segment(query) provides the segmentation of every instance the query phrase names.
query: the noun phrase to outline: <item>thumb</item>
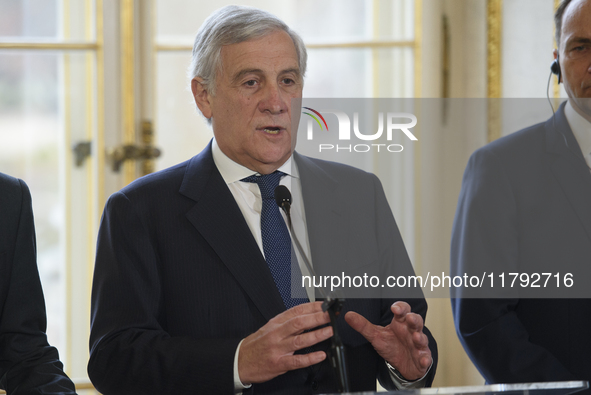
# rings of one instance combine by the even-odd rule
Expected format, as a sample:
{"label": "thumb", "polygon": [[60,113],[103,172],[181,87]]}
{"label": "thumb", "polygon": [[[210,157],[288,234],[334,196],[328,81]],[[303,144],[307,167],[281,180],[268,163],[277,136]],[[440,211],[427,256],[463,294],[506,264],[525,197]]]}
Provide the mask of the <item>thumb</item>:
{"label": "thumb", "polygon": [[345,314],[345,320],[351,327],[362,335],[371,343],[375,337],[377,333],[377,327],[374,325],[361,315],[355,312],[350,311]]}

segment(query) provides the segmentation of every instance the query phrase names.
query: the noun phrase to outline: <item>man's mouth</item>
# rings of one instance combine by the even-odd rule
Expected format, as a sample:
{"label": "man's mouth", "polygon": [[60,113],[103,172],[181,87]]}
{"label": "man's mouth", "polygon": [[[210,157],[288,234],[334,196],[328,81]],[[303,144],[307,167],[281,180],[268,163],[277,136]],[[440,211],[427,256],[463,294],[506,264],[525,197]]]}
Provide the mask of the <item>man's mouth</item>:
{"label": "man's mouth", "polygon": [[271,134],[278,134],[281,129],[282,128],[276,127],[266,127],[262,130],[265,132]]}

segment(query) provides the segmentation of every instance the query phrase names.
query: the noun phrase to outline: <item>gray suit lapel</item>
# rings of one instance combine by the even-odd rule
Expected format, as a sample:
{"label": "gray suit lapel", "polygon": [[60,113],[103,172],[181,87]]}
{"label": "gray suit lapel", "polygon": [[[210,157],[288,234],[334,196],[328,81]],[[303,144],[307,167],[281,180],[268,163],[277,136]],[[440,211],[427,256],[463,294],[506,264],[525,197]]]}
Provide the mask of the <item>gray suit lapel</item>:
{"label": "gray suit lapel", "polygon": [[344,205],[343,197],[338,196],[338,182],[331,177],[307,157],[294,153],[294,157],[300,174],[309,242],[314,270],[319,274],[323,273],[323,267],[334,267],[335,260],[342,260],[347,258],[340,255],[343,243],[347,241],[349,236],[349,222]]}

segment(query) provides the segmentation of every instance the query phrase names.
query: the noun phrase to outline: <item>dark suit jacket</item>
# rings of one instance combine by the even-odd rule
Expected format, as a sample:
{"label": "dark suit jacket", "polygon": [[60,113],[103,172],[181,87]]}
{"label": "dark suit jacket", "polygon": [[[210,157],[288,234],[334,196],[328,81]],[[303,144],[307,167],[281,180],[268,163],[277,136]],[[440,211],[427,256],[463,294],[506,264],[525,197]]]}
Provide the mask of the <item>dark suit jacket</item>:
{"label": "dark suit jacket", "polygon": [[29,190],[23,181],[0,173],[0,388],[5,389],[8,394],[75,394],[75,387],[65,374],[56,349],[48,344],[45,332],[46,328],[46,315],[44,298],[37,268],[35,234],[31,201]]}
{"label": "dark suit jacket", "polygon": [[[185,163],[140,179],[112,196],[106,205],[99,234],[92,298],[91,355],[88,370],[91,379],[99,391],[108,394],[130,394],[233,393],[233,360],[238,343],[285,309],[267,265],[234,199],[213,162],[210,145],[201,153]],[[375,259],[392,259],[404,270],[410,269],[410,262],[377,178],[355,169],[298,156],[296,160],[300,172],[313,261],[315,266],[330,258],[326,251],[342,250],[341,256],[362,262]],[[337,386],[326,361],[311,368],[289,372],[266,383],[254,385],[246,393],[260,394],[267,393],[301,394],[334,391]],[[365,339],[342,323],[342,336],[347,347],[351,385],[354,390],[375,388],[376,375],[387,376],[384,362]],[[359,311],[373,322],[385,324],[391,321],[390,300],[348,300],[344,308]],[[361,236],[362,245],[352,239],[358,226],[368,221],[372,222],[372,232]],[[423,299],[411,301],[415,310],[425,316],[427,306]],[[331,235],[323,240],[330,246],[323,250],[315,242],[319,235]],[[436,343],[430,336],[430,341],[436,358]]]}
{"label": "dark suit jacket", "polygon": [[[591,175],[566,119],[563,105],[552,119],[500,139],[476,151],[470,159],[465,173],[454,224],[451,259],[452,271],[463,273],[477,262],[498,273],[531,271],[561,273],[573,268],[588,268],[591,263]],[[591,299],[531,299],[509,298],[481,300],[457,299],[452,302],[457,332],[469,356],[489,383],[503,383],[591,379],[591,344],[589,333],[591,326]],[[590,279],[579,276],[573,280],[588,287]]]}

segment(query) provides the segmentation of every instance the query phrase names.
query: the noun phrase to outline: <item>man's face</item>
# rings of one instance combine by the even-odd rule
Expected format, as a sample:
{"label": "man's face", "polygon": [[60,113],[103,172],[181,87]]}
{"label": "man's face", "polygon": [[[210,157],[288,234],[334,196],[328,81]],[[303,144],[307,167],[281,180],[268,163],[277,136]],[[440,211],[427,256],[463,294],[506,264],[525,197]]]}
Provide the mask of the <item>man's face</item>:
{"label": "man's face", "polygon": [[591,121],[591,0],[574,0],[568,6],[563,17],[560,44],[560,62],[565,89],[574,108],[585,117]]}
{"label": "man's face", "polygon": [[295,130],[292,141],[291,118],[291,98],[301,98],[303,85],[294,44],[289,35],[283,31],[277,31],[260,38],[236,44],[224,46],[221,51],[221,67],[216,76],[216,95],[200,92],[203,100],[199,100],[198,79],[191,82],[197,104],[205,116],[212,119],[212,126],[216,140],[220,148],[229,158],[246,167],[262,174],[268,174],[280,167],[289,158],[295,147]]}

